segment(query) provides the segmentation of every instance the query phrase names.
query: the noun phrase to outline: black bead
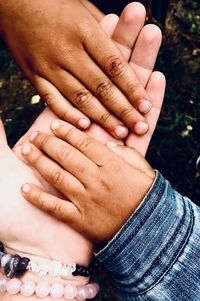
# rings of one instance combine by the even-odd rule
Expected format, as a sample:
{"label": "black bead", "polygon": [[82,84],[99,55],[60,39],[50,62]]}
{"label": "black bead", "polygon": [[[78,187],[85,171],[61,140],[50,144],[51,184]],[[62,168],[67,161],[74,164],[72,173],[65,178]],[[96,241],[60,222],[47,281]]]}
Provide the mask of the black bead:
{"label": "black bead", "polygon": [[15,271],[15,275],[18,276],[22,276],[27,270],[28,265],[30,261],[30,259],[25,257],[24,257],[20,258],[20,259],[16,267]]}
{"label": "black bead", "polygon": [[74,276],[78,276],[79,275],[77,271],[75,271],[71,274]]}
{"label": "black bead", "polygon": [[13,266],[14,261],[14,257],[13,256],[9,262],[8,261],[4,268],[4,272],[6,276],[6,277],[11,278],[14,276],[15,272]]}
{"label": "black bead", "polygon": [[17,267],[21,259],[21,256],[17,255],[15,255],[14,258],[13,266],[15,273],[17,271]]}
{"label": "black bead", "polygon": [[0,252],[4,252],[4,246],[2,242],[0,242]]}

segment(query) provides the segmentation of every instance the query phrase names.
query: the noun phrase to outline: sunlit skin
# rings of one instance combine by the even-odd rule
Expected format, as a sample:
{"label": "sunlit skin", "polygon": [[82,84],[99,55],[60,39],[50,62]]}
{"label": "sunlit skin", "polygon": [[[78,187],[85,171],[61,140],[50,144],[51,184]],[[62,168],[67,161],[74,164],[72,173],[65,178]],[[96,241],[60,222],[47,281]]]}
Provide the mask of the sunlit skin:
{"label": "sunlit skin", "polygon": [[[44,0],[16,1],[0,1],[0,32],[22,70],[41,96],[56,114],[65,120],[84,129],[89,126],[89,119],[84,117],[74,106],[117,138],[125,138],[128,133],[128,128],[140,135],[148,131],[145,115],[151,108],[149,97],[133,69],[128,65],[127,61],[113,42],[102,29],[95,17],[80,0]],[[145,9],[141,4],[137,4],[136,14],[145,14]],[[132,21],[128,19],[133,16],[127,12],[127,24]],[[143,22],[138,27],[142,28]],[[12,25],[15,19],[15,26]]]}
{"label": "sunlit skin", "polygon": [[[35,208],[25,201],[20,192],[20,188],[23,183],[28,182],[33,183],[45,190],[53,193],[59,197],[59,194],[31,168],[22,161],[26,161],[20,156],[21,145],[28,140],[31,132],[41,130],[47,133],[52,133],[50,129],[50,125],[53,120],[58,118],[47,108],[38,118],[28,133],[22,138],[14,149],[14,153],[9,149],[1,126],[1,145],[0,158],[3,177],[0,182],[2,194],[2,198],[0,214],[1,221],[1,231],[0,235],[8,250],[11,250],[15,253],[26,254],[40,258],[52,258],[67,262],[76,261],[87,265],[90,261],[93,248],[92,244],[67,226],[53,219]],[[146,89],[152,101],[153,108],[147,116],[149,119],[150,129],[149,134],[144,136],[143,140],[134,135],[130,135],[131,141],[143,154],[146,152],[151,135],[155,127],[162,103],[165,86],[165,81],[163,75],[156,72],[152,74],[152,70],[159,47],[161,38],[160,31],[153,26],[147,25],[139,35],[142,26],[137,28],[137,33],[134,33],[133,46],[138,35],[142,46],[147,42],[147,27],[151,37],[154,36],[155,46],[151,62],[145,62],[144,57],[147,57],[148,51],[145,56],[138,45],[138,57],[134,64],[136,71],[144,84],[148,82]],[[87,133],[102,142],[110,141],[112,137],[98,126],[93,124]],[[112,27],[114,28],[117,22],[117,17],[111,16],[101,21],[105,30],[109,28],[109,32],[113,32]],[[130,31],[130,39],[135,22],[142,24],[145,16],[138,14],[129,25],[127,25],[126,33]],[[126,42],[126,38],[119,46],[122,50],[128,47],[123,47]],[[15,296],[12,300],[23,300],[23,298]],[[10,300],[10,296],[3,296],[5,301]],[[132,50],[130,47],[129,52],[129,58],[130,60]],[[139,61],[139,53],[141,52],[143,56]],[[116,30],[120,31],[120,23]],[[146,35],[141,36],[145,29]],[[52,237],[57,239],[57,245]],[[130,61],[134,62],[134,55]],[[140,69],[139,62],[141,62],[142,67]],[[74,243],[69,245],[69,240]],[[133,53],[137,47],[136,43]],[[10,227],[10,225],[15,225],[15,227]],[[22,224],[27,227],[21,227]],[[146,51],[150,50],[145,47]],[[124,23],[126,18],[124,15]],[[34,300],[33,296],[30,300]],[[115,32],[115,39],[117,35]],[[17,154],[19,158],[14,155]],[[123,36],[121,31],[121,37]]]}

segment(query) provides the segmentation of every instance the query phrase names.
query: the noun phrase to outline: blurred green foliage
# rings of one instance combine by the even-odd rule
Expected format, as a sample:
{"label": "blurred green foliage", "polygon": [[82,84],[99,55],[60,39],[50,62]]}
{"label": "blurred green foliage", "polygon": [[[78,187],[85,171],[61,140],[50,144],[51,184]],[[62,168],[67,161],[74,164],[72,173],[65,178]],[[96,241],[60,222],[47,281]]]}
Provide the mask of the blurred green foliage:
{"label": "blurred green foliage", "polygon": [[[167,88],[165,101],[159,123],[150,146],[147,157],[153,167],[161,171],[164,176],[169,179],[173,186],[183,194],[188,196],[195,202],[200,205],[200,175],[195,167],[197,158],[200,154],[200,67],[200,3],[196,0],[171,0],[165,25],[160,24],[163,30],[164,36],[163,45],[160,54],[156,69],[162,71],[166,75],[167,81]],[[0,108],[6,127],[10,145],[14,145],[19,138],[30,126],[35,118],[44,107],[42,102],[34,104],[31,100],[35,92],[16,67],[7,51],[1,49],[0,54]],[[96,300],[116,300],[111,290],[108,289],[107,280],[101,280],[107,277],[104,273],[100,281],[106,283],[106,287],[102,285],[103,289],[101,294]],[[155,11],[155,1],[153,0],[148,2],[151,4],[153,21],[159,22],[153,18],[159,15],[158,6]],[[163,13],[160,12],[160,16],[159,20],[163,20]],[[159,3],[162,10],[161,1]]]}

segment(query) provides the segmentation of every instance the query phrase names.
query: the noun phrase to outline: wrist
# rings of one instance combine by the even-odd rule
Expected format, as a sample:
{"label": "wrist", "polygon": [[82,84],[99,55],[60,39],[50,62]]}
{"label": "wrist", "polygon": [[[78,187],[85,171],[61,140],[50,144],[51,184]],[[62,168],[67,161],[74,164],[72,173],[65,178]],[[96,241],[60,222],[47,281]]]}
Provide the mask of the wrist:
{"label": "wrist", "polygon": [[[66,265],[62,265],[61,263],[34,256],[29,256],[30,262],[28,263],[32,263],[33,269],[28,269],[26,273],[21,277],[6,278],[6,271],[3,267],[1,270],[0,281],[0,297],[3,296],[3,300],[13,300],[18,301],[18,300],[22,301],[26,297],[31,301],[38,300],[38,298],[42,298],[44,300],[50,300],[59,299],[60,301],[65,300],[73,300],[77,298],[79,300],[85,300],[86,298],[95,297],[98,292],[98,285],[92,283],[88,284],[90,279],[89,277],[72,276],[74,275],[69,273],[66,277],[62,277],[60,273],[64,266],[66,267]],[[7,282],[3,293],[2,285],[2,281]],[[5,263],[5,259],[2,258],[1,263]],[[5,257],[10,255],[7,254]],[[12,264],[7,263],[11,266]],[[22,256],[25,254],[21,254]]]}

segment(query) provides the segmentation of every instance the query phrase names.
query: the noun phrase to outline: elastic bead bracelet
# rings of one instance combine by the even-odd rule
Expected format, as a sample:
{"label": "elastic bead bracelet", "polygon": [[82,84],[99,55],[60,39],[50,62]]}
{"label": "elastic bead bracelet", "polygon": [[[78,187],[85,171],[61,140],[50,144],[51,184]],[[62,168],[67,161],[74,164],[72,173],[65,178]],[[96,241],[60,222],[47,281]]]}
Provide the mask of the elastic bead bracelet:
{"label": "elastic bead bracelet", "polygon": [[66,265],[58,261],[51,261],[47,263],[41,264],[36,263],[31,261],[28,257],[22,257],[16,254],[16,255],[9,254],[4,252],[4,246],[0,241],[0,266],[4,271],[6,277],[10,278],[23,276],[27,271],[34,272],[32,273],[37,273],[41,276],[45,276],[48,274],[53,277],[65,278],[75,276],[90,277],[92,272],[94,272],[95,268],[94,263],[89,267],[82,266],[75,263],[70,264]]}
{"label": "elastic bead bracelet", "polygon": [[40,298],[45,298],[50,296],[54,299],[66,298],[66,300],[70,300],[75,298],[80,301],[87,299],[93,299],[98,293],[100,289],[99,285],[96,283],[92,283],[82,286],[76,286],[71,284],[65,285],[65,286],[59,283],[55,283],[51,285],[44,281],[37,284],[33,280],[28,280],[23,282],[18,279],[9,279],[5,277],[0,277],[0,293],[7,293],[11,295],[16,295],[20,294],[21,296],[28,297],[35,295]]}

